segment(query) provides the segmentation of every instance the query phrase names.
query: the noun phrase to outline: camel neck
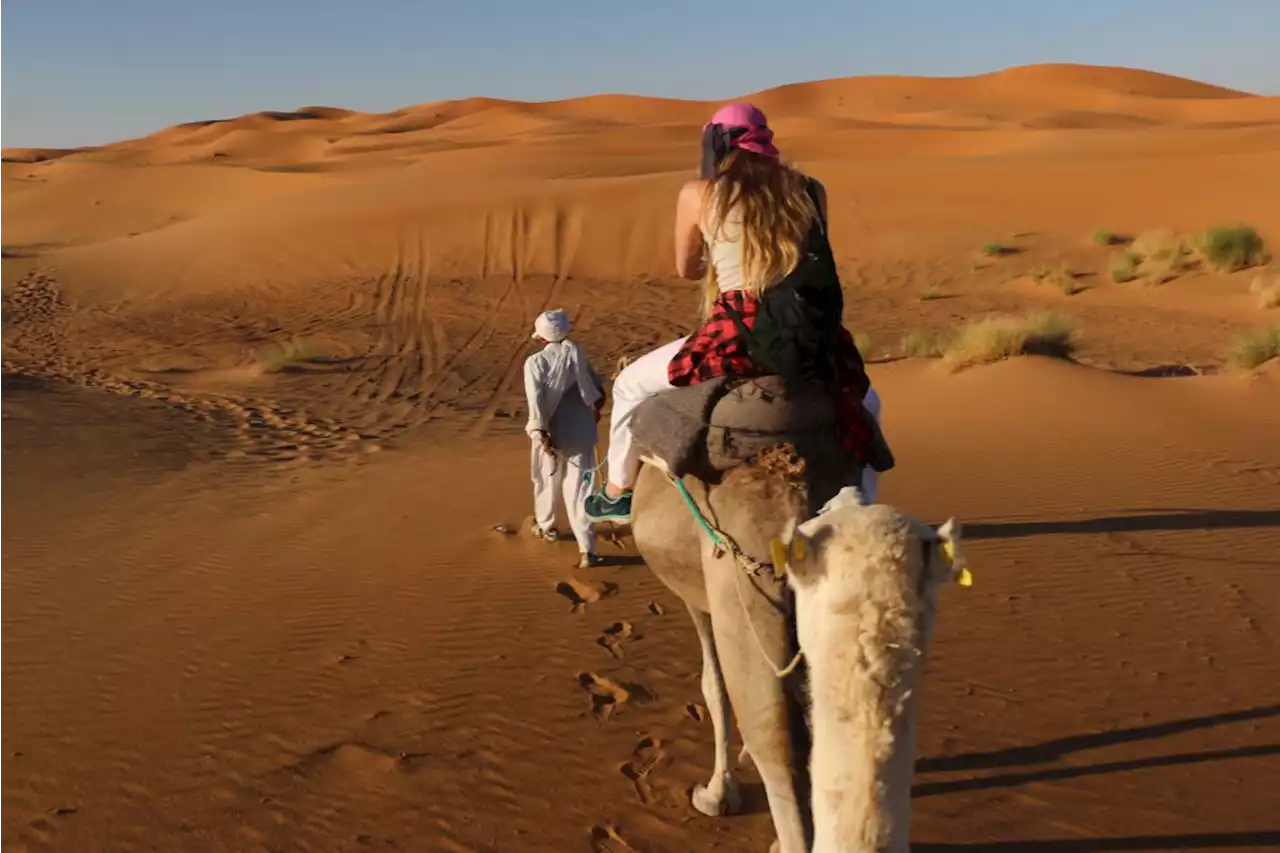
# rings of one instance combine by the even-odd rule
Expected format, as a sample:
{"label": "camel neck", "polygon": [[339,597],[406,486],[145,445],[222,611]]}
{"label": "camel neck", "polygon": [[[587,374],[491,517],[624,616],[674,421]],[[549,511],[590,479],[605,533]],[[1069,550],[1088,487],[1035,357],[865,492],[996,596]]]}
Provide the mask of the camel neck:
{"label": "camel neck", "polygon": [[[820,630],[805,632],[821,638],[812,654],[813,641],[804,648],[809,668],[813,746],[811,764],[814,853],[908,853],[911,811],[910,790],[914,769],[915,690],[923,657],[910,643],[893,649],[874,637],[874,624],[859,625],[862,620],[847,613],[822,616]],[[859,614],[874,623],[874,613]]]}

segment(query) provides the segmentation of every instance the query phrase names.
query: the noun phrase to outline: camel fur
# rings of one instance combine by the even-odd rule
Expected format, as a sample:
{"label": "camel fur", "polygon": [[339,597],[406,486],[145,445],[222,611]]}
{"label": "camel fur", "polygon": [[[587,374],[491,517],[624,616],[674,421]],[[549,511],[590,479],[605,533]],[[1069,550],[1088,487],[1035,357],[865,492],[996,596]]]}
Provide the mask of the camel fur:
{"label": "camel fur", "polygon": [[959,525],[952,520],[935,529],[886,505],[863,506],[856,490],[849,487],[785,540],[789,584],[794,592],[799,642],[809,666],[810,718],[814,747],[810,764],[815,853],[907,853],[909,846],[917,697],[934,626],[941,586],[960,579],[965,560],[959,549]]}
{"label": "camel fur", "polygon": [[[716,486],[688,477],[682,479],[704,517],[747,554],[768,565],[774,539],[786,544],[790,569],[748,573],[732,555],[714,547],[662,469],[646,463],[634,487],[632,535],[649,568],[685,602],[697,631],[703,655],[702,689],[715,733],[714,767],[709,781],[692,791],[693,806],[709,817],[734,813],[742,807],[728,749],[731,707],[748,753],[764,785],[777,836],[777,852],[903,850],[908,826],[914,715],[913,695],[931,628],[938,584],[949,575],[937,543],[959,531],[950,523],[937,531],[886,506],[862,507],[855,490],[839,491],[844,483],[855,482],[835,445],[808,449],[803,460],[787,445],[760,454],[753,462],[727,472]],[[784,678],[777,675],[803,647],[802,664]],[[846,676],[833,671],[833,667],[854,667]],[[813,697],[811,729],[806,689]],[[920,595],[906,589],[921,579]],[[890,679],[878,688],[874,678]]]}

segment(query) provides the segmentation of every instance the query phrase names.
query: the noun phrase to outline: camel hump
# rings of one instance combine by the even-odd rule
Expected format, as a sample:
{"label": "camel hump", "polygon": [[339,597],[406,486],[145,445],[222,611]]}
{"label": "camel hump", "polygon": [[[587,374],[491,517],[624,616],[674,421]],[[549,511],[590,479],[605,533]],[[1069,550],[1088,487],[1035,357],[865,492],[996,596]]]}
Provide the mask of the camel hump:
{"label": "camel hump", "polygon": [[644,401],[635,411],[632,422],[633,437],[646,455],[662,461],[669,472],[677,476],[692,475],[714,483],[724,472],[743,464],[765,450],[784,444],[793,444],[802,457],[808,457],[807,449],[820,450],[825,457],[838,448],[837,431],[838,408],[836,400],[822,387],[803,383],[788,385],[775,375],[744,380],[723,378],[665,391]]}

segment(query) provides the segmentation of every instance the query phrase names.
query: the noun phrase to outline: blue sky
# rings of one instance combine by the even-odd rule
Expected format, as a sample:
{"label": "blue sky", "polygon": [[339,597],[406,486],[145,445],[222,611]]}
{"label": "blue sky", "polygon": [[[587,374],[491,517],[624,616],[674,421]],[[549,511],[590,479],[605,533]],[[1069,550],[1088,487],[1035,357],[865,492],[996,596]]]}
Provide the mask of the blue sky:
{"label": "blue sky", "polygon": [[3,5],[3,146],[65,146],[100,143],[147,133],[175,123],[317,104],[381,112],[415,103],[477,95],[542,100],[609,91],[715,100],[790,82],[860,74],[962,75],[1039,62],[1062,61],[1148,68],[1266,94],[1280,94],[1280,0],[799,0],[784,13],[780,2],[667,0],[615,3],[596,0],[155,0],[11,0]]}

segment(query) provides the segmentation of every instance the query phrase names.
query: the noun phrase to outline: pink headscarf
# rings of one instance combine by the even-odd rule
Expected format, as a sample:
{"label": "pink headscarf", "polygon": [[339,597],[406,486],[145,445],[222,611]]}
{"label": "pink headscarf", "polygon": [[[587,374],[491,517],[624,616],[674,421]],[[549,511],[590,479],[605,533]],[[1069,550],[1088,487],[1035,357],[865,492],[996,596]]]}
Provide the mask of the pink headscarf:
{"label": "pink headscarf", "polygon": [[728,137],[728,147],[750,151],[776,160],[781,153],[773,143],[773,131],[769,128],[765,114],[752,104],[745,102],[735,102],[723,106],[714,114],[706,127],[719,125]]}

